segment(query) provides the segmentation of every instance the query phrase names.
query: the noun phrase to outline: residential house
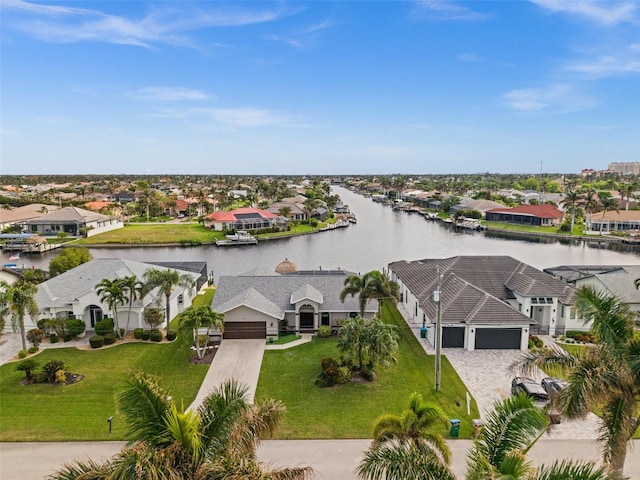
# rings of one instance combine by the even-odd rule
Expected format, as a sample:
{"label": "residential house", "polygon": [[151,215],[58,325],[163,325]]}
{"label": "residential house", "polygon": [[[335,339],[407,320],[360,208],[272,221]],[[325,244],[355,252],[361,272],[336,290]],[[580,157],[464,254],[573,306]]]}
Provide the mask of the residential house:
{"label": "residential house", "polygon": [[[133,275],[142,280],[146,271],[155,268],[167,268],[153,264],[120,259],[101,258],[92,260],[52,278],[38,285],[38,289],[35,299],[40,312],[38,318],[74,318],[83,320],[88,330],[94,329],[96,323],[105,317],[113,317],[113,313],[107,304],[100,299],[95,287],[104,279],[114,280]],[[170,313],[172,318],[191,305],[193,299],[197,293],[197,284],[202,274],[174,268],[180,275],[187,275],[193,279],[192,288],[175,287],[170,296]],[[165,308],[166,298],[163,293],[156,289],[141,299],[135,300],[132,305],[129,329],[138,328],[150,328],[144,323],[143,314],[145,308]],[[125,328],[129,310],[129,304],[117,306],[120,328]],[[30,321],[35,324],[37,319]]]}
{"label": "residential house", "polygon": [[288,224],[289,219],[285,218],[264,210],[249,207],[227,211],[219,211],[204,217],[204,221],[211,229],[216,231],[243,230],[262,230],[271,228],[286,229]]}
{"label": "residential house", "polygon": [[[594,287],[597,291],[616,296],[629,306],[636,316],[636,320],[640,320],[640,291],[635,286],[634,281],[640,277],[640,265],[564,265],[545,269],[543,271],[577,288],[589,285]],[[567,316],[566,329],[577,330],[588,330],[591,325],[583,323],[573,308],[564,316]]]}
{"label": "residential house", "polygon": [[[349,274],[343,270],[315,270],[313,271],[300,271],[282,275],[257,275],[249,273],[237,276],[224,276],[220,278],[212,305],[212,309],[225,315],[224,338],[276,338],[280,329],[285,326],[297,332],[315,332],[322,324],[337,330],[342,320],[359,315],[359,297],[346,296],[344,303],[340,301],[340,294],[344,287],[344,283]],[[377,311],[377,301],[371,301],[367,303],[364,317],[370,319]]]}
{"label": "residential house", "polygon": [[614,211],[600,212],[587,215],[586,222],[586,230],[604,233],[609,233],[615,231],[626,232],[635,231],[634,233],[640,233],[640,210],[622,210]]}
{"label": "residential house", "polygon": [[438,311],[442,321],[442,348],[489,349],[527,349],[529,333],[555,334],[558,324],[564,324],[564,318],[560,318],[561,307],[571,305],[574,291],[573,287],[550,275],[508,256],[458,256],[445,259],[428,259],[410,262],[402,261],[391,263],[389,269],[392,280],[398,282],[402,296],[400,307],[407,311],[409,324],[422,325],[427,329],[426,336],[434,345]]}
{"label": "residential house", "polygon": [[3,230],[11,226],[24,224],[26,221],[41,217],[44,214],[54,212],[60,208],[56,205],[49,205],[37,203],[9,209],[0,208],[0,230]]}
{"label": "residential house", "polygon": [[554,206],[547,204],[539,205],[521,205],[516,207],[510,208],[505,207],[497,208],[486,211],[485,216],[486,220],[505,223],[510,223],[534,226],[551,226],[560,225],[563,220],[564,214]]}
{"label": "residential house", "polygon": [[24,224],[28,232],[44,235],[55,235],[59,232],[64,232],[71,236],[80,237],[85,235],[88,237],[124,227],[122,221],[116,218],[76,207],[66,207],[58,210],[27,221]]}

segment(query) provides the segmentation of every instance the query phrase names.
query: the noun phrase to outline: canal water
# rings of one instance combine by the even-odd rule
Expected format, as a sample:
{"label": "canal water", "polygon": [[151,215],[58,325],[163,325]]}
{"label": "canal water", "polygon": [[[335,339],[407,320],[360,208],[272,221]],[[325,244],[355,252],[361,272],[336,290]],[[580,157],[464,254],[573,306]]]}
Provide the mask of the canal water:
{"label": "canal water", "polygon": [[[359,223],[345,228],[298,237],[262,242],[256,246],[222,247],[217,246],[133,248],[90,248],[93,258],[122,258],[140,261],[206,261],[216,280],[222,275],[240,274],[257,268],[260,272],[273,272],[277,264],[287,258],[301,269],[334,269],[339,268],[358,273],[384,268],[392,261],[431,258],[444,258],[460,255],[508,255],[540,269],[560,265],[609,265],[638,264],[640,260],[640,249],[622,245],[608,246],[597,242],[544,240],[534,241],[494,238],[484,232],[456,231],[441,222],[425,220],[421,215],[395,211],[342,187],[334,187],[334,193],[338,194],[356,216]],[[22,266],[47,269],[49,261],[57,252],[41,255],[24,257],[19,261]],[[8,255],[2,254],[1,263],[8,263]]]}

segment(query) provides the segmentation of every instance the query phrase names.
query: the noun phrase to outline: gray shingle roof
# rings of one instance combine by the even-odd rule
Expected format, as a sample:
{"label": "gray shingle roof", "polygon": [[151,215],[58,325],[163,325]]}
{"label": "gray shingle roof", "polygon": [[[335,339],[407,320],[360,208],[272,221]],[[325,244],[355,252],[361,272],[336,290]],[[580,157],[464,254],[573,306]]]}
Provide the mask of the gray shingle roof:
{"label": "gray shingle roof", "polygon": [[239,293],[225,302],[216,305],[215,310],[221,313],[225,313],[241,306],[245,306],[268,315],[276,318],[280,320],[284,318],[284,310],[272,302],[258,291],[252,287]]}
{"label": "gray shingle roof", "polygon": [[[238,306],[242,305],[251,306],[248,302],[253,300],[256,305],[266,305],[263,300],[258,301],[255,294],[251,297],[241,297],[244,293],[251,289],[260,294],[264,299],[278,308],[278,312],[294,311],[293,301],[307,298],[321,304],[321,311],[347,312],[359,312],[358,297],[346,297],[344,303],[340,301],[339,296],[344,287],[344,282],[348,275],[297,275],[281,275],[259,276],[246,275],[238,276],[222,276],[218,283],[212,307],[216,312],[223,308],[229,311],[232,305]],[[365,312],[377,312],[377,301],[369,301]],[[240,300],[247,299],[244,303]]]}
{"label": "gray shingle roof", "polygon": [[[95,285],[105,279],[113,280],[127,276],[134,275],[141,280],[147,270],[158,267],[150,264],[128,260],[102,258],[104,259],[94,259],[79,266],[54,277],[40,284],[35,299],[39,308],[60,307],[76,302],[79,297],[95,289]],[[200,275],[189,272],[178,270],[181,275],[186,274],[193,277],[194,282]],[[144,302],[148,303],[150,296]],[[175,295],[179,293],[174,289]],[[139,301],[133,303],[139,305]]]}
{"label": "gray shingle roof", "polygon": [[437,290],[438,268],[442,277],[441,294],[443,318],[449,323],[502,324],[522,325],[537,323],[505,303],[515,298],[514,293],[526,297],[548,296],[560,298],[561,302],[570,303],[574,289],[561,281],[509,256],[460,256],[443,259],[428,259],[412,262],[401,261],[392,263],[388,266],[417,298],[423,311],[432,319],[436,316],[437,305],[433,300],[433,291]]}

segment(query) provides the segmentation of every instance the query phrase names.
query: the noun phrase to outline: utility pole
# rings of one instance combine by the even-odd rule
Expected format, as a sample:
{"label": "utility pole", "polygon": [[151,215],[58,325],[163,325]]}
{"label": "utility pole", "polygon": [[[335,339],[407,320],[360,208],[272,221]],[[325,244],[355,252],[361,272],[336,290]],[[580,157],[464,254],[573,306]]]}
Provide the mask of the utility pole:
{"label": "utility pole", "polygon": [[436,392],[440,391],[441,377],[441,349],[442,339],[441,316],[441,288],[442,278],[439,270],[439,266],[437,266],[437,289],[433,293],[433,299],[437,306],[436,330],[435,335],[435,356],[436,354],[435,363],[435,388]]}

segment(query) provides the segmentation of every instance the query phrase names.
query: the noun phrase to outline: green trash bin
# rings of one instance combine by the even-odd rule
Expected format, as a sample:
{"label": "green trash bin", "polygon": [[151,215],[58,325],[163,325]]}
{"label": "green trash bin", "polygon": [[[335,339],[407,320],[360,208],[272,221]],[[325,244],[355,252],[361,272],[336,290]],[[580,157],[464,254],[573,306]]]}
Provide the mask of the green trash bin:
{"label": "green trash bin", "polygon": [[450,419],[450,436],[454,438],[458,438],[459,437],[460,423],[461,423],[459,419]]}
{"label": "green trash bin", "polygon": [[427,328],[425,327],[421,327],[420,330],[420,337],[422,338],[426,338],[427,330]]}

